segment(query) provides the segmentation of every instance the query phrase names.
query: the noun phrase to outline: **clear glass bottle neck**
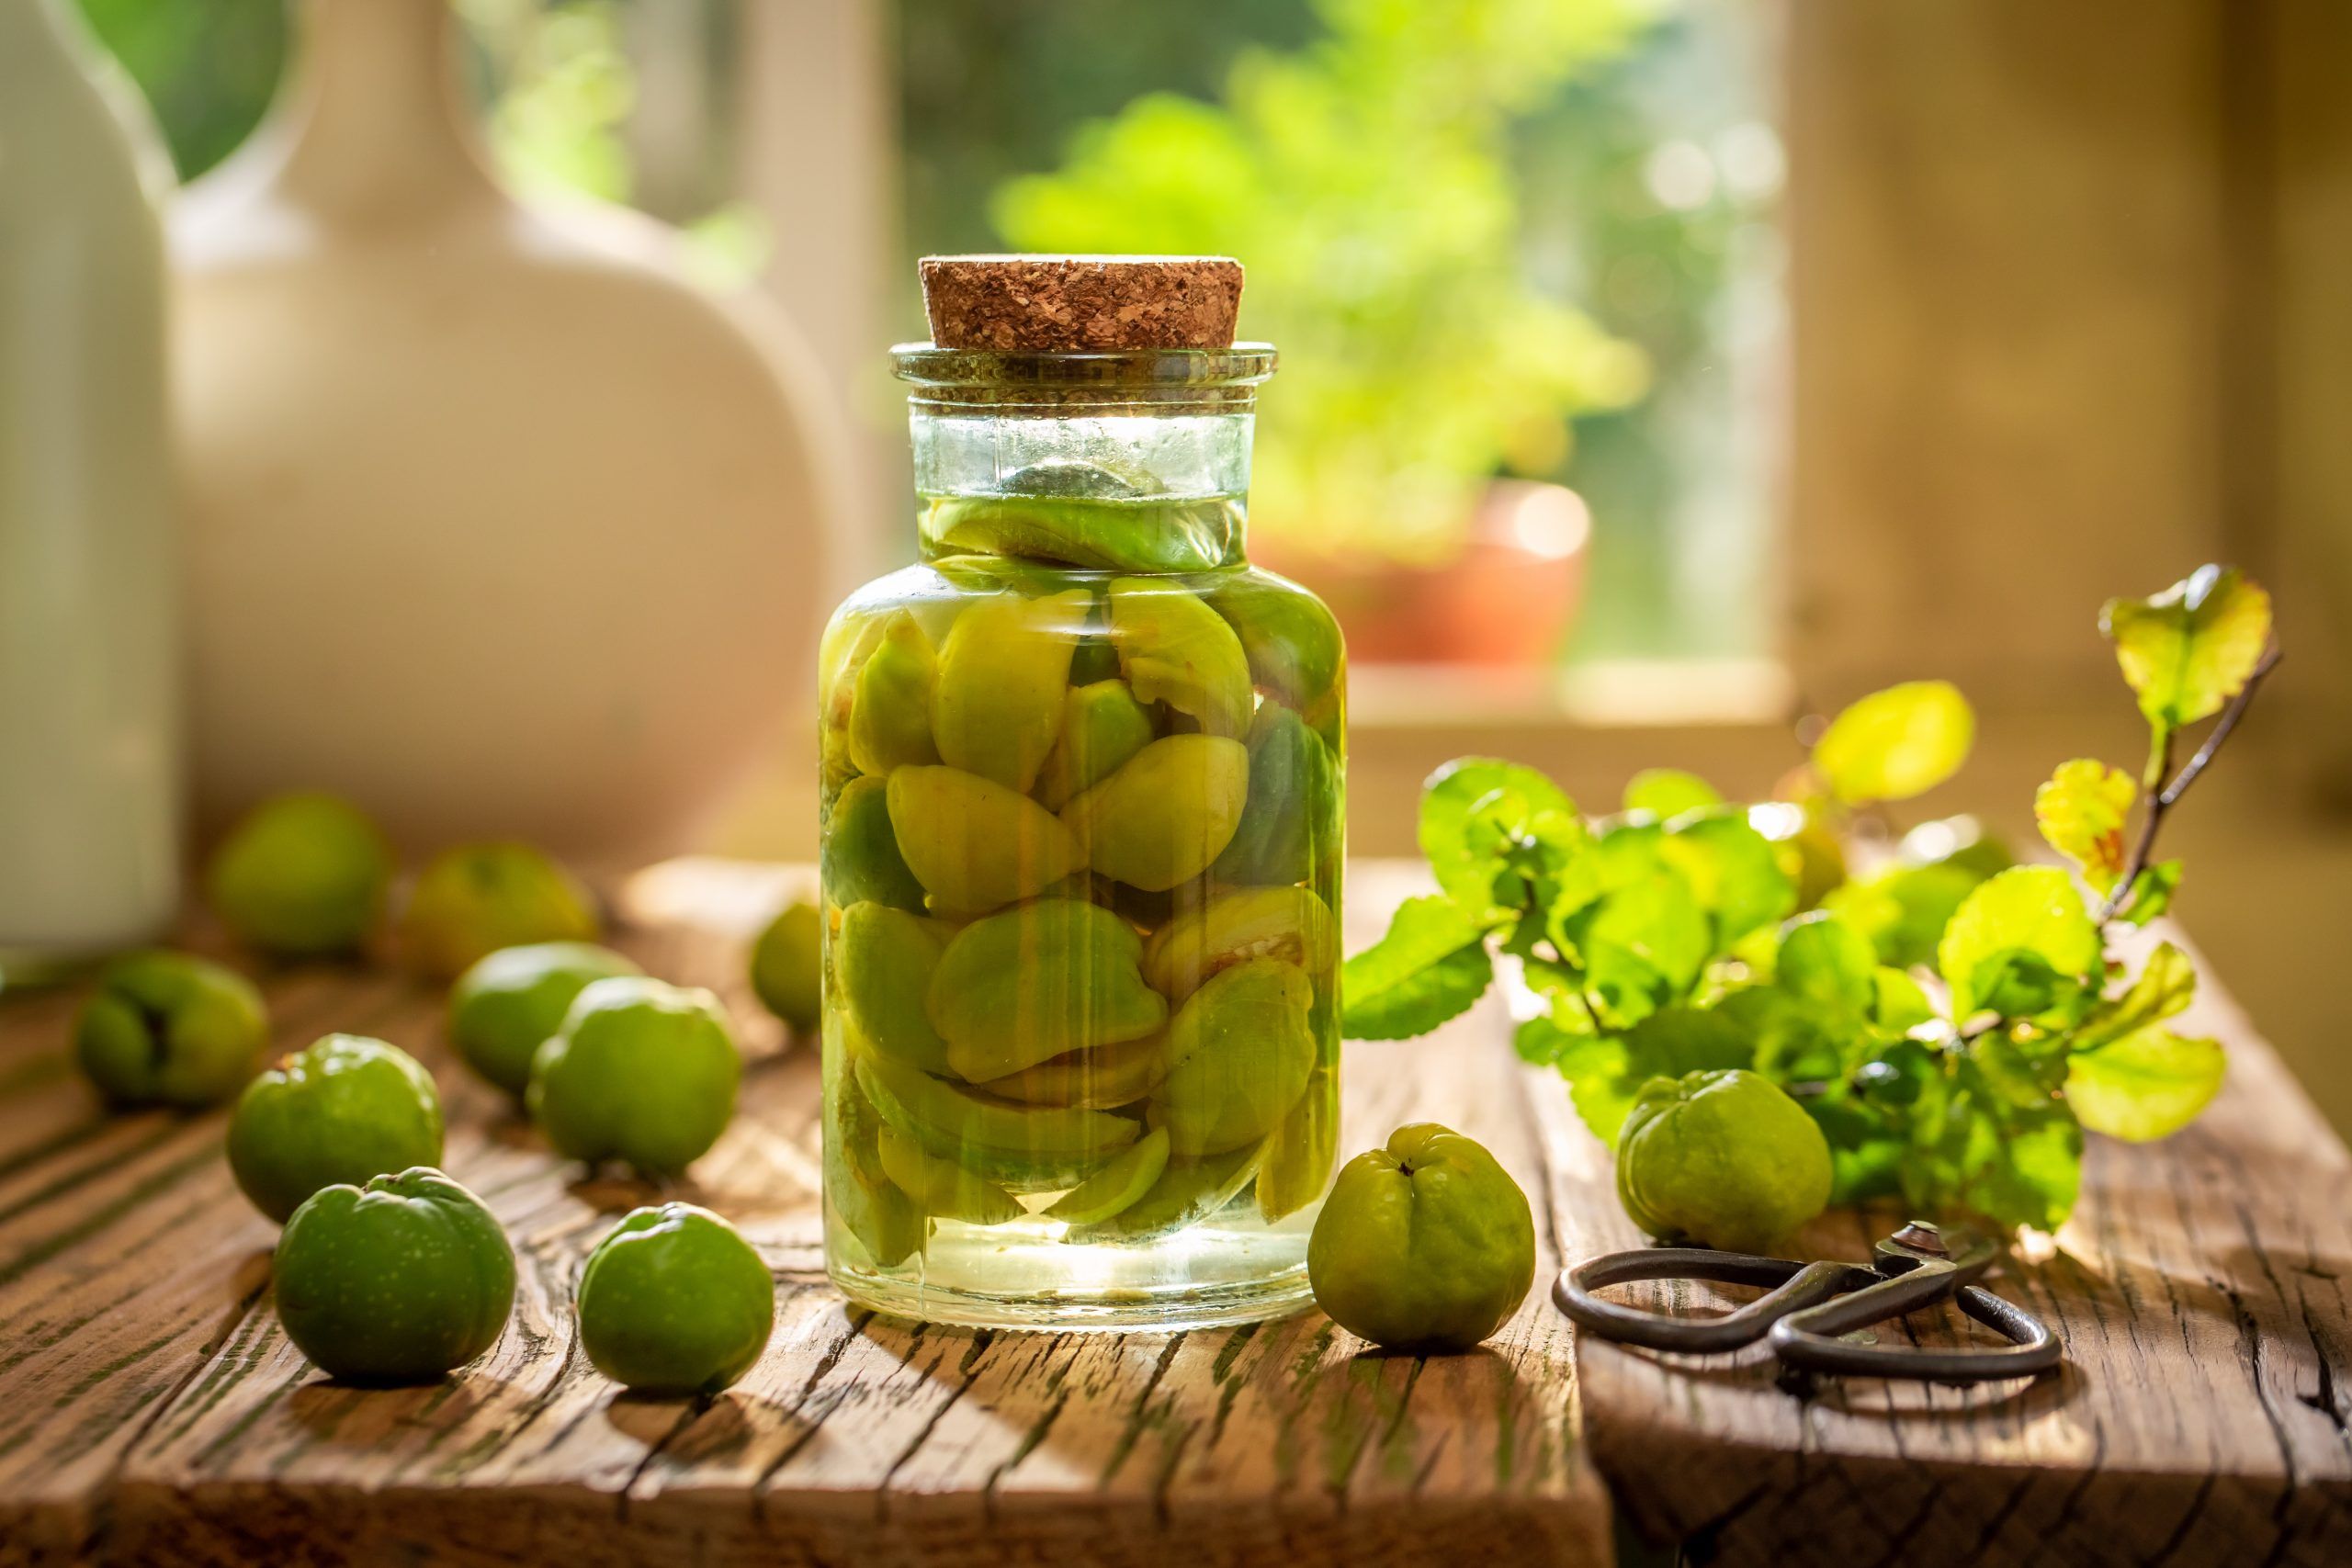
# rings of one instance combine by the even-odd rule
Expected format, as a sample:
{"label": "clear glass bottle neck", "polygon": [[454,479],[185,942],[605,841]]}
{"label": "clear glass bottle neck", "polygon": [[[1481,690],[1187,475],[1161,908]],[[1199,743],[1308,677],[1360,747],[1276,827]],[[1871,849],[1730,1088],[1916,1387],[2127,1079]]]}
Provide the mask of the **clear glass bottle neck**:
{"label": "clear glass bottle neck", "polygon": [[958,406],[917,399],[910,415],[922,549],[925,559],[976,554],[1019,556],[1082,570],[1138,572],[1209,570],[1243,563],[1253,414],[1247,398],[1228,398],[1195,408],[1180,403],[1072,405],[1044,412],[995,405]]}

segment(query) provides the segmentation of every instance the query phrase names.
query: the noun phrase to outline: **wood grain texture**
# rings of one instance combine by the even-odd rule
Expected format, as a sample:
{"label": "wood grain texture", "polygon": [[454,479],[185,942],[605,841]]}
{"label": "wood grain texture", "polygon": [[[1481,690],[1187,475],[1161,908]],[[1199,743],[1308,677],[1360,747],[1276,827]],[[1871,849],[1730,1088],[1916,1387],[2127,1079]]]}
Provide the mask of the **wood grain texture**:
{"label": "wood grain texture", "polygon": [[[508,1562],[1210,1563],[1589,1562],[1610,1556],[1608,1480],[1631,1527],[1700,1561],[1743,1563],[2352,1562],[2346,1152],[2216,987],[2188,1022],[2231,1043],[2232,1084],[2198,1129],[2153,1149],[2097,1144],[2076,1220],[1994,1281],[2068,1336],[2070,1365],[2050,1380],[1967,1392],[1851,1382],[1793,1399],[1755,1355],[1674,1362],[1572,1336],[1538,1292],[1498,1339],[1473,1356],[1427,1360],[1374,1354],[1316,1314],[1235,1330],[1171,1335],[989,1335],[897,1322],[850,1309],[823,1280],[818,1243],[816,1065],[755,1013],[739,983],[743,935],[778,897],[786,874],[702,869],[641,885],[629,945],[654,972],[722,989],[753,1055],[738,1123],[681,1190],[735,1217],[776,1271],[780,1318],[770,1350],[745,1382],[715,1401],[655,1401],[620,1394],[578,1356],[568,1308],[578,1261],[613,1216],[652,1192],[560,1165],[442,1046],[439,998],[377,970],[299,970],[266,978],[282,1043],[340,1026],[384,1034],[432,1066],[450,1106],[448,1164],[509,1226],[523,1264],[514,1323],[485,1360],[435,1388],[360,1392],[321,1379],[278,1332],[266,1291],[269,1228],[238,1199],[219,1156],[221,1118],[105,1117],[61,1059],[73,998],[0,1003],[0,1563]],[[1545,1280],[1559,1258],[1634,1242],[1610,1190],[1607,1161],[1553,1077],[1513,1062],[1502,998],[1422,1043],[1349,1047],[1346,1148],[1367,1146],[1408,1117],[1444,1120],[1485,1139],[1537,1200]],[[1365,940],[1418,874],[1370,866],[1354,873],[1351,944]],[[1822,1224],[1808,1245],[1859,1258],[1882,1215]],[[1943,1341],[1961,1330],[1950,1314],[1925,1314],[1894,1331]]]}
{"label": "wood grain texture", "polygon": [[[656,974],[723,989],[754,1054],[736,1125],[680,1190],[735,1218],[777,1273],[780,1319],[768,1353],[745,1382],[711,1402],[621,1395],[578,1355],[568,1308],[578,1261],[616,1213],[653,1194],[628,1181],[582,1181],[454,1064],[442,1041],[439,995],[367,969],[298,971],[266,978],[282,1044],[297,1046],[328,1027],[357,1029],[400,1043],[434,1069],[449,1109],[448,1168],[485,1197],[514,1239],[522,1267],[515,1320],[490,1356],[431,1389],[355,1391],[319,1377],[278,1331],[267,1294],[268,1227],[238,1199],[219,1156],[221,1118],[104,1117],[61,1063],[70,998],[0,1009],[0,1084],[24,1083],[0,1118],[0,1562],[826,1562],[1380,1563],[1426,1561],[1433,1541],[1479,1559],[1577,1563],[1609,1559],[1608,1500],[1579,1446],[1570,1331],[1537,1296],[1476,1355],[1428,1361],[1374,1354],[1315,1314],[1237,1330],[1154,1336],[973,1334],[852,1311],[822,1278],[815,1203],[819,1139],[814,1054],[785,1050],[738,985],[744,933],[780,894],[775,874],[686,871],[638,888],[647,924],[622,941]],[[1350,1048],[1348,1145],[1369,1145],[1408,1115],[1441,1118],[1481,1136],[1532,1192],[1544,1190],[1540,1139],[1492,1017],[1419,1043]],[[1375,882],[1357,903],[1365,941],[1396,894]]]}

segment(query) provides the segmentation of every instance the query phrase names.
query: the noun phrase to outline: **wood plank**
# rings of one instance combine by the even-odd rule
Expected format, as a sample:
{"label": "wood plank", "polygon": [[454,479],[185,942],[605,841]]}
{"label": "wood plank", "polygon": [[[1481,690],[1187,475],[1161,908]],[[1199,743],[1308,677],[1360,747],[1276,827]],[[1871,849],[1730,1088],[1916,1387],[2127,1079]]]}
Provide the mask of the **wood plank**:
{"label": "wood plank", "polygon": [[[1686,1542],[1693,1558],[1727,1564],[1951,1561],[1981,1563],[2340,1563],[2352,1560],[2352,1325],[2346,1151],[2211,975],[2185,1030],[2224,1039],[2233,1054],[2230,1083],[2205,1118],[2174,1141],[2137,1147],[2093,1138],[2080,1206],[2055,1239],[2003,1267],[1988,1284],[2051,1322],[2067,1340],[2068,1365],[2052,1379],[1962,1390],[1860,1381],[1828,1384],[1803,1402],[1775,1388],[1770,1356],[1668,1358],[1579,1336],[1577,1359],[1589,1442],[1632,1527],[1651,1540]],[[1639,1243],[1611,1196],[1608,1158],[1554,1083],[1532,1082],[1565,1250],[1577,1256]],[[1860,1258],[1899,1214],[1830,1215],[1800,1242],[1807,1255]],[[1959,1343],[1973,1328],[1949,1308],[1905,1325],[1921,1343]],[[1653,1287],[1649,1297],[1702,1310],[1753,1292]]]}
{"label": "wood plank", "polygon": [[[735,1217],[778,1273],[780,1323],[768,1354],[743,1384],[707,1403],[624,1396],[586,1367],[569,1334],[569,1292],[579,1258],[617,1210],[651,1194],[625,1181],[578,1182],[442,1049],[437,998],[395,984],[368,1026],[432,1066],[449,1102],[449,1168],[482,1193],[514,1235],[525,1266],[514,1325],[485,1360],[435,1389],[345,1390],[317,1377],[278,1331],[265,1291],[266,1229],[236,1201],[216,1159],[200,1158],[174,1225],[226,1238],[175,1272],[193,1298],[228,1304],[154,1354],[172,1375],[87,1416],[110,1439],[87,1471],[52,1478],[34,1511],[51,1556],[92,1532],[106,1561],[241,1563],[300,1550],[304,1561],[575,1562],[1157,1562],[1180,1551],[1205,1562],[1373,1564],[1424,1558],[1431,1531],[1482,1554],[1563,1563],[1608,1560],[1608,1502],[1577,1445],[1568,1329],[1538,1298],[1479,1355],[1428,1362],[1373,1354],[1315,1314],[1241,1330],[1171,1335],[990,1335],[901,1323],[851,1310],[823,1280],[818,1243],[816,1072],[811,1054],[767,1055],[751,1070],[738,1122],[682,1190]],[[1542,1190],[1539,1149],[1494,1012],[1430,1043],[1349,1049],[1347,1146],[1369,1145],[1408,1115],[1436,1116],[1482,1135],[1532,1191]],[[692,912],[734,934],[667,926],[629,939],[654,973],[729,984],[739,1019],[752,1016],[740,987],[741,934],[774,899],[775,885],[692,874],[645,886],[639,907],[673,918]],[[69,1375],[95,1365],[79,1329],[27,1359]],[[78,1239],[30,1270],[70,1292],[85,1278]],[[74,1203],[39,1203],[50,1233],[70,1229]],[[121,1289],[143,1265],[128,1246],[105,1282]],[[1367,941],[1385,914],[1375,889],[1354,936]],[[0,1381],[0,1444],[20,1438]],[[218,1141],[217,1117],[186,1124],[188,1139]],[[0,1468],[0,1499],[32,1495]]]}

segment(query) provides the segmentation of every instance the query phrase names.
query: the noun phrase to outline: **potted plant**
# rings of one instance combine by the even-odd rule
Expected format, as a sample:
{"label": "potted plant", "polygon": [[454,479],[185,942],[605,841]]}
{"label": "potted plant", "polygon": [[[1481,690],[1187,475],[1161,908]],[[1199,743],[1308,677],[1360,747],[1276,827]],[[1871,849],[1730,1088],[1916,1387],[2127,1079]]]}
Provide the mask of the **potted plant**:
{"label": "potted plant", "polygon": [[1467,0],[1442,7],[1325,5],[1329,36],[1295,53],[1248,52],[1234,66],[1221,104],[1149,94],[1079,133],[1061,169],[1010,181],[994,195],[993,220],[1009,244],[1032,251],[1225,253],[1248,258],[1244,332],[1284,345],[1283,389],[1261,410],[1252,507],[1252,554],[1312,583],[1339,612],[1359,659],[1528,663],[1549,657],[1567,626],[1581,583],[1588,518],[1573,492],[1518,477],[1549,473],[1566,454],[1570,418],[1634,402],[1648,389],[1648,359],[1573,305],[1532,287],[1518,257],[1519,209],[1507,138],[1511,122],[1576,73],[1624,50],[1652,9],[1625,0]]}

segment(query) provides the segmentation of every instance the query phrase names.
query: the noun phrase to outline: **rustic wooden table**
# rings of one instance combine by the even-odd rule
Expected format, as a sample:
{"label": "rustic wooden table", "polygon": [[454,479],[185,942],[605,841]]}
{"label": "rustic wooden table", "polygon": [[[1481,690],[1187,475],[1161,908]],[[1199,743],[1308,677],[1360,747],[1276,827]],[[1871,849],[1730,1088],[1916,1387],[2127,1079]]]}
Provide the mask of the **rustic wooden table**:
{"label": "rustic wooden table", "polygon": [[[1797,1402],[1753,1355],[1680,1364],[1576,1337],[1537,1291],[1504,1333],[1476,1354],[1425,1360],[1374,1354],[1315,1314],[1234,1331],[1119,1336],[980,1334],[887,1320],[850,1308],[824,1281],[818,1251],[816,1063],[760,1019],[739,980],[744,936],[797,874],[712,866],[671,868],[633,889],[639,921],[622,939],[653,972],[724,993],[755,1056],[737,1123],[685,1190],[741,1222],[777,1273],[779,1325],[767,1356],[736,1390],[707,1403],[625,1397],[582,1362],[569,1329],[570,1280],[586,1246],[645,1190],[578,1179],[448,1056],[437,996],[381,970],[300,968],[266,983],[282,1045],[335,1028],[389,1037],[434,1067],[451,1112],[447,1165],[499,1212],[525,1260],[516,1319],[494,1351],[463,1376],[428,1389],[359,1392],[321,1379],[278,1332],[268,1297],[269,1226],[238,1198],[220,1157],[221,1117],[105,1116],[65,1061],[70,994],[0,999],[0,1562],[895,1563],[1594,1562],[1679,1541],[1692,1561],[1758,1562],[2352,1562],[2346,1155],[2262,1042],[2211,987],[2200,1021],[2231,1042],[2232,1084],[2199,1127],[2159,1149],[2097,1148],[2076,1220],[1994,1281],[2067,1335],[2071,1362],[2049,1379],[1971,1392],[1856,1382]],[[1605,1154],[1575,1120],[1558,1081],[1516,1063],[1494,1001],[1435,1039],[1349,1048],[1347,1147],[1369,1146],[1407,1116],[1446,1121],[1484,1139],[1537,1199],[1544,1263],[1634,1241],[1610,1191]],[[1406,867],[1360,866],[1351,888],[1351,946],[1415,884]],[[1826,1221],[1808,1243],[1861,1258],[1866,1222]],[[1955,1332],[1950,1316],[1909,1325],[1923,1340]]]}

